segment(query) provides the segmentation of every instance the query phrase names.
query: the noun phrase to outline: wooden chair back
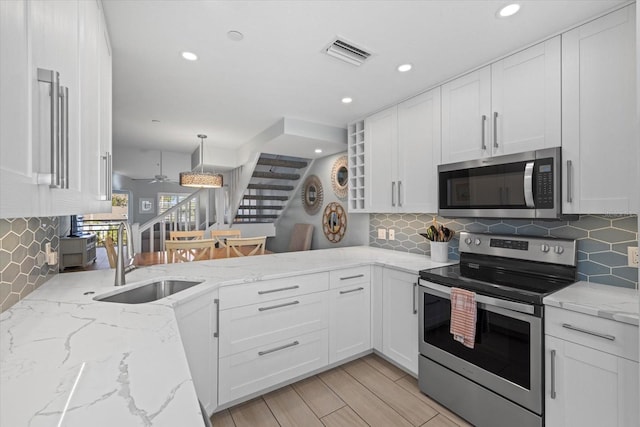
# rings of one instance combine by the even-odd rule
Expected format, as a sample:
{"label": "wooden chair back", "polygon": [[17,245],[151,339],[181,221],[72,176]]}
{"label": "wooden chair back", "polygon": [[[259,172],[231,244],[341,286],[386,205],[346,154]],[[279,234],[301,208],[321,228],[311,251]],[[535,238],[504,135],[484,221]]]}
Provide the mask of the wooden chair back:
{"label": "wooden chair back", "polygon": [[[266,237],[265,235],[260,237],[244,238],[231,238],[227,239],[227,258],[235,256],[239,257],[244,256],[261,255],[265,253]],[[243,247],[254,247],[249,250],[242,250]]]}
{"label": "wooden chair back", "polygon": [[215,246],[215,241],[212,239],[203,239],[199,240],[169,240],[165,241],[165,247],[167,255],[167,263],[182,262],[187,262],[205,260],[214,258]]}
{"label": "wooden chair back", "polygon": [[222,248],[226,248],[226,239],[231,238],[241,238],[241,230],[227,229],[225,230],[211,230],[211,238],[217,241],[218,247]]}
{"label": "wooden chair back", "polygon": [[104,241],[104,245],[105,247],[110,268],[115,268],[116,266],[117,256],[113,240],[110,236],[106,236]]}
{"label": "wooden chair back", "polygon": [[169,231],[169,240],[199,240],[204,239],[205,230],[196,230],[192,231]]}

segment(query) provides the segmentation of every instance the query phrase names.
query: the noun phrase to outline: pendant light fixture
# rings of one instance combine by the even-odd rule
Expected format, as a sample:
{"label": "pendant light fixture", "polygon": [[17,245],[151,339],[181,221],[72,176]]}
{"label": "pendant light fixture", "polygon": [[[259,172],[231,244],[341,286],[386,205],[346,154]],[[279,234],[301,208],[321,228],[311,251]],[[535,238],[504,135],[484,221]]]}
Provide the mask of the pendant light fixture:
{"label": "pendant light fixture", "polygon": [[203,154],[204,140],[208,136],[203,134],[198,134],[197,137],[201,139],[200,146],[200,159],[201,171],[197,172],[181,172],[179,176],[179,184],[186,187],[205,188],[221,188],[223,184],[223,175],[204,171],[204,158]]}

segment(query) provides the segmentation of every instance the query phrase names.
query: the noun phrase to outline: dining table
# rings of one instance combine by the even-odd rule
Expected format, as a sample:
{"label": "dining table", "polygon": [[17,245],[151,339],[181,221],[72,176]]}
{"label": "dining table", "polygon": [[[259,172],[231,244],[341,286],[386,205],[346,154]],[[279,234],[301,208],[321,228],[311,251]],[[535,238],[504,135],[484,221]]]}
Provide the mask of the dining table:
{"label": "dining table", "polygon": [[[134,264],[138,267],[154,265],[167,263],[167,256],[166,251],[157,251],[153,252],[146,252],[136,253],[134,257]],[[226,247],[214,249],[213,259],[222,259],[227,258],[227,251]],[[251,245],[239,247],[239,250],[246,255],[250,253],[256,247]],[[230,251],[229,258],[235,257],[239,256]],[[265,249],[264,253],[265,255],[275,253]]]}

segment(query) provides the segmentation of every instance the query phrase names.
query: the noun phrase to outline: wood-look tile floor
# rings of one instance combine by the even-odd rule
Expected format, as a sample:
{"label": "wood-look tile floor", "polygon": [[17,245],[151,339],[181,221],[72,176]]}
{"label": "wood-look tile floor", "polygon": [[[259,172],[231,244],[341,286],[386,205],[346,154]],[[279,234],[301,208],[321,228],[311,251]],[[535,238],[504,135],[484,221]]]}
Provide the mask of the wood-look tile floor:
{"label": "wood-look tile floor", "polygon": [[379,357],[373,354],[282,388],[252,400],[214,414],[211,419],[214,427],[306,427],[323,426],[332,427],[369,426],[392,427],[399,426],[439,427],[472,426],[420,392],[416,379]]}

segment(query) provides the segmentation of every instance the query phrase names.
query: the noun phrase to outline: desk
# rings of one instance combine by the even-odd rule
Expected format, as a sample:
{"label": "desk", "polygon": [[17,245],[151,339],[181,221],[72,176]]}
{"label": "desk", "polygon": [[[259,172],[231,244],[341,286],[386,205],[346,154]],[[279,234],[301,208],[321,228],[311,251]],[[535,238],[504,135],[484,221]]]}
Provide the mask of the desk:
{"label": "desk", "polygon": [[[134,264],[139,267],[166,263],[166,251],[158,251],[154,252],[144,252],[135,254]],[[218,259],[227,258],[227,252],[226,248],[216,248],[214,252],[214,259]],[[241,253],[247,254],[256,247],[254,246],[241,247]],[[265,254],[272,254],[272,251],[265,250]],[[232,252],[229,257],[236,257]]]}

